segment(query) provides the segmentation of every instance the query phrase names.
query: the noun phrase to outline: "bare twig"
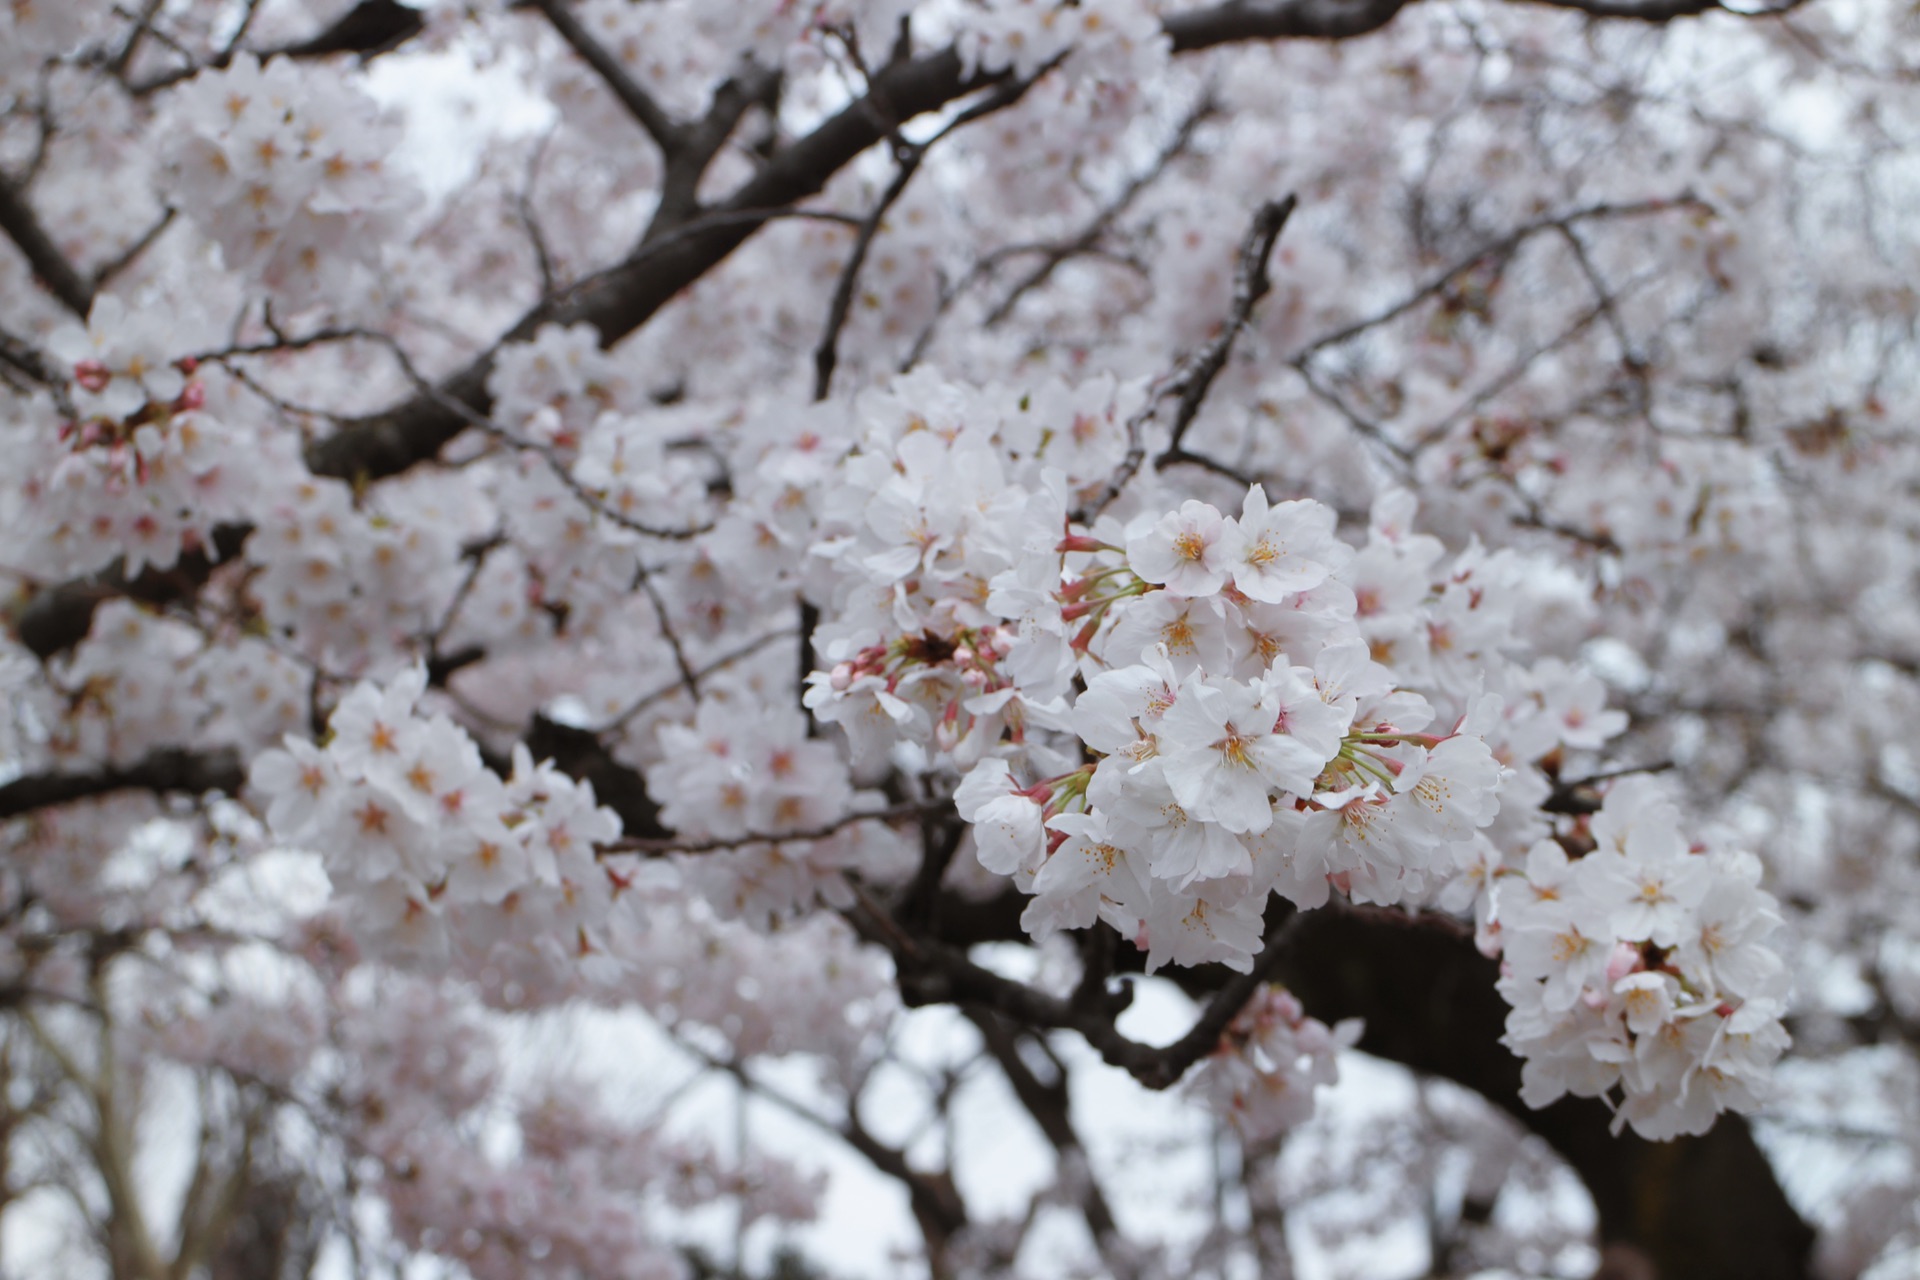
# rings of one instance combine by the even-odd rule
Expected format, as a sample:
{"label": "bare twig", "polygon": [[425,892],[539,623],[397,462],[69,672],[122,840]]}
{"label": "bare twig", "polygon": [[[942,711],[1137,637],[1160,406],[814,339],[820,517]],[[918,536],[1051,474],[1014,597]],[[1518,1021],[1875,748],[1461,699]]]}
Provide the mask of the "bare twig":
{"label": "bare twig", "polygon": [[1042,248],[1042,260],[1017,282],[981,322],[984,327],[992,328],[1004,321],[1027,293],[1044,285],[1064,261],[1093,251],[1115,223],[1145,190],[1155,182],[1177,158],[1187,151],[1200,124],[1219,110],[1211,95],[1206,95],[1184,117],[1171,139],[1152,163],[1138,174],[1071,239]]}
{"label": "bare twig", "polygon": [[815,372],[814,401],[826,400],[838,357],[837,343],[848,314],[858,276],[872,242],[890,208],[899,199],[930,148],[941,139],[969,123],[1018,101],[1033,84],[1046,75],[1061,60],[1058,56],[1024,79],[1006,83],[956,116],[931,137],[921,142],[910,142],[900,136],[896,124],[892,133],[896,174],[886,190],[863,222],[836,286],[827,321],[814,355]]}
{"label": "bare twig", "polygon": [[1238,253],[1231,308],[1219,334],[1185,359],[1160,385],[1146,404],[1127,424],[1130,449],[1100,492],[1073,517],[1080,522],[1090,522],[1120,494],[1147,459],[1145,428],[1169,401],[1175,404],[1168,447],[1162,456],[1181,456],[1183,438],[1256,305],[1272,287],[1267,268],[1272,249],[1298,202],[1292,194],[1280,201],[1267,201],[1258,208]]}
{"label": "bare twig", "polygon": [[848,315],[857,279],[871,244],[889,210],[903,192],[925,155],[926,145],[906,144],[895,148],[896,173],[879,200],[861,224],[846,262],[839,276],[821,337],[814,353],[815,374],[813,398],[816,402],[827,399],[838,358],[838,340]]}
{"label": "bare twig", "polygon": [[578,21],[565,0],[526,0],[531,6],[540,10],[563,40],[596,72],[658,146],[664,155],[671,157],[684,149],[688,141],[688,133],[685,127],[671,119],[667,112]]}
{"label": "bare twig", "polygon": [[136,261],[170,226],[176,215],[176,210],[170,205],[164,208],[162,214],[150,228],[112,259],[103,264],[95,271],[92,286],[95,291],[107,285]]}

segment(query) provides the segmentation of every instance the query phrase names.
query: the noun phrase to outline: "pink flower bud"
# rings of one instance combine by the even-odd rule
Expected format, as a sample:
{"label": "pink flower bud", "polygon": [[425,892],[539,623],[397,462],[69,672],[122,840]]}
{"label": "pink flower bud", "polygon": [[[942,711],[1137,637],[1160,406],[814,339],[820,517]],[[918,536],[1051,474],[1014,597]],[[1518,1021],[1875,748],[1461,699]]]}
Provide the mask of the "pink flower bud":
{"label": "pink flower bud", "polygon": [[103,392],[111,380],[112,374],[101,362],[94,360],[82,360],[74,366],[74,380],[85,389],[96,394]]}
{"label": "pink flower bud", "polygon": [[1609,986],[1615,984],[1628,975],[1644,968],[1644,960],[1639,948],[1633,944],[1622,941],[1616,943],[1610,955],[1606,969],[1606,976]]}
{"label": "pink flower bud", "polygon": [[829,683],[836,692],[845,692],[850,686],[854,678],[854,673],[851,664],[846,662],[842,662],[835,665],[831,670]]}

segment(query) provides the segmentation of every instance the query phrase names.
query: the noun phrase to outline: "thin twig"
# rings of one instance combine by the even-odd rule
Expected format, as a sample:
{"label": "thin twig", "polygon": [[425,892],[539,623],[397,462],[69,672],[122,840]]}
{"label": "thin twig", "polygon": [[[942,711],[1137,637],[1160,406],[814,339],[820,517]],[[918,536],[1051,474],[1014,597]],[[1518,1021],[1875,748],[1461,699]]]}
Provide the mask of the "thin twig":
{"label": "thin twig", "polygon": [[888,210],[899,199],[930,148],[942,139],[971,122],[1012,104],[1062,60],[1061,54],[1026,78],[1005,83],[959,114],[923,142],[910,142],[899,135],[896,124],[891,131],[896,172],[886,191],[861,224],[853,248],[839,278],[822,337],[814,355],[815,372],[814,401],[826,400],[838,357],[837,342],[848,315],[857,278],[873,240]]}
{"label": "thin twig", "polygon": [[838,279],[825,326],[814,354],[815,378],[812,398],[817,402],[827,399],[838,358],[837,342],[848,316],[857,279],[871,245],[888,211],[901,195],[926,154],[926,144],[908,144],[895,149],[896,173],[886,190],[861,224],[848,258]]}
{"label": "thin twig", "polygon": [[1171,139],[1152,164],[1138,174],[1074,238],[1043,248],[1043,260],[1017,282],[981,322],[983,327],[992,328],[1004,321],[1027,293],[1044,285],[1064,261],[1091,252],[1114,224],[1146,189],[1164,173],[1174,160],[1186,152],[1200,124],[1220,110],[1210,92],[1185,116]]}
{"label": "thin twig", "polygon": [[92,287],[96,291],[106,286],[144,253],[171,225],[177,213],[172,205],[167,205],[158,220],[145,232],[119,254],[101,266],[94,274]]}
{"label": "thin twig", "polygon": [[1176,404],[1166,455],[1180,456],[1184,437],[1215,378],[1223,367],[1241,330],[1247,325],[1254,307],[1272,287],[1267,268],[1272,249],[1298,202],[1292,194],[1282,200],[1264,202],[1257,211],[1239,250],[1234,279],[1233,301],[1221,332],[1178,365],[1127,424],[1129,450],[1098,495],[1073,515],[1075,520],[1088,524],[1115,500],[1147,458],[1146,427],[1170,400]]}
{"label": "thin twig", "polygon": [[673,157],[688,144],[687,130],[669,116],[667,112],[575,18],[564,0],[526,0],[544,14],[557,33],[601,78],[667,157]]}

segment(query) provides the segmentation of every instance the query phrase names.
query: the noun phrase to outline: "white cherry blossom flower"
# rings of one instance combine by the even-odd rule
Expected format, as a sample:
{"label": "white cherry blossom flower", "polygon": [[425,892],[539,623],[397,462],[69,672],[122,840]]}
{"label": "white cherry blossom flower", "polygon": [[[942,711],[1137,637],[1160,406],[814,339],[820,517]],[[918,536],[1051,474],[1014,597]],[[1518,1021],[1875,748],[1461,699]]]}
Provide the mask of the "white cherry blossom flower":
{"label": "white cherry blossom flower", "polygon": [[1335,537],[1335,513],[1321,503],[1297,500],[1270,506],[1264,489],[1256,484],[1248,490],[1238,522],[1229,522],[1223,538],[1226,558],[1235,588],[1252,600],[1276,604],[1291,595],[1315,589],[1350,558],[1352,552]]}
{"label": "white cherry blossom flower", "polygon": [[1168,590],[1189,597],[1213,596],[1225,583],[1232,563],[1233,546],[1228,538],[1229,522],[1214,506],[1195,500],[1188,500],[1176,511],[1149,522],[1144,518],[1129,528],[1125,549],[1129,566],[1143,581],[1165,586]]}

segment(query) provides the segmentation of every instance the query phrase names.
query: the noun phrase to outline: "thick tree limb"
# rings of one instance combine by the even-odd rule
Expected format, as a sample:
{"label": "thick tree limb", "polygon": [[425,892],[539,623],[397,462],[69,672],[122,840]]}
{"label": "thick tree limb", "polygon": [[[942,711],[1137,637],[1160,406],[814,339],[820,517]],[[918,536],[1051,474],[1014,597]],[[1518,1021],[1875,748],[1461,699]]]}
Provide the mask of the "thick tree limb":
{"label": "thick tree limb", "polygon": [[392,0],[362,0],[329,26],[306,40],[264,52],[262,59],[279,53],[294,58],[318,58],[351,53],[364,60],[399,47],[425,28],[425,19],[420,9]]}
{"label": "thick tree limb", "polygon": [[224,750],[200,755],[180,749],[156,751],[132,766],[85,773],[52,773],[25,776],[0,786],[0,822],[45,808],[128,790],[198,794],[210,791],[238,792],[245,778],[237,753]]}
{"label": "thick tree limb", "polygon": [[1598,1206],[1601,1243],[1626,1245],[1646,1256],[1660,1280],[1802,1280],[1811,1275],[1812,1232],[1787,1201],[1746,1123],[1738,1115],[1723,1114],[1708,1134],[1661,1144],[1609,1132],[1610,1114],[1599,1101],[1568,1098],[1537,1112],[1520,1101],[1521,1062],[1499,1043],[1508,1010],[1495,988],[1499,965],[1479,955],[1468,938],[1419,926],[1406,917],[1325,910],[1305,914],[1296,941],[1278,967],[1278,975],[1316,1017],[1329,1021],[1355,1016],[1367,1020],[1359,1048],[1478,1091],[1550,1143],[1580,1176]]}
{"label": "thick tree limb", "polygon": [[1163,24],[1176,54],[1196,51],[1231,43],[1284,39],[1349,39],[1386,26],[1409,0],[1229,0],[1229,2],[1168,16]]}
{"label": "thick tree limb", "polygon": [[[1509,1008],[1497,992],[1498,963],[1479,954],[1469,933],[1449,918],[1334,906],[1290,916],[1286,941],[1267,976],[1286,985],[1314,1016],[1331,1023],[1352,1016],[1366,1020],[1359,1049],[1477,1091],[1549,1143],[1582,1180],[1597,1204],[1601,1244],[1647,1260],[1657,1280],[1810,1280],[1813,1233],[1787,1200],[1748,1125],[1738,1114],[1722,1114],[1709,1133],[1661,1144],[1610,1131],[1611,1112],[1597,1100],[1567,1098],[1537,1112],[1520,1101],[1521,1062],[1499,1043]],[[1025,941],[1018,919],[1027,899],[1012,890],[983,903],[947,902],[941,916],[941,944],[964,957],[963,947],[990,941]],[[1064,1026],[1058,1001],[1028,1002],[1025,988],[991,974],[980,992],[997,1012],[1028,1027]],[[1217,966],[1166,971],[1190,995],[1214,999],[1245,980]],[[1123,947],[1117,958],[1122,969],[1138,969],[1141,953]],[[901,963],[901,984],[911,1005],[915,970]],[[971,993],[977,980],[966,974],[957,989]]]}
{"label": "thick tree limb", "polygon": [[193,595],[204,585],[217,563],[237,555],[251,526],[222,524],[213,530],[213,554],[201,549],[183,552],[171,568],[149,567],[130,580],[119,564],[90,577],[39,592],[8,612],[5,620],[21,644],[43,660],[80,642],[88,633],[95,608],[104,601],[122,596],[158,606]]}

